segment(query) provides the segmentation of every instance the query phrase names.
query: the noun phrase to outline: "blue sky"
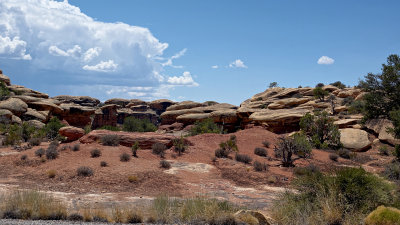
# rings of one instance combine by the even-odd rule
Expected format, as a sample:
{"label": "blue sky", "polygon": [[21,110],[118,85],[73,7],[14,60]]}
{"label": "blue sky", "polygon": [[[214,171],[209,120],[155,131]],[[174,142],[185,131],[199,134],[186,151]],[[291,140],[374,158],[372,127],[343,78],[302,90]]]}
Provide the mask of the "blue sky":
{"label": "blue sky", "polygon": [[[267,88],[269,83],[273,81],[284,87],[313,86],[318,82],[329,83],[339,80],[348,85],[354,85],[369,72],[378,72],[389,54],[400,54],[400,32],[398,28],[400,1],[238,1],[130,0],[74,0],[54,2],[46,0],[32,0],[28,3],[22,0],[4,0],[0,5],[0,18],[11,18],[0,22],[0,67],[15,83],[48,93],[52,96],[61,94],[88,95],[104,100],[114,97],[150,99],[167,98],[178,101],[187,100],[201,101],[212,100],[239,105],[242,101]],[[322,56],[326,56],[321,65],[317,62]]]}

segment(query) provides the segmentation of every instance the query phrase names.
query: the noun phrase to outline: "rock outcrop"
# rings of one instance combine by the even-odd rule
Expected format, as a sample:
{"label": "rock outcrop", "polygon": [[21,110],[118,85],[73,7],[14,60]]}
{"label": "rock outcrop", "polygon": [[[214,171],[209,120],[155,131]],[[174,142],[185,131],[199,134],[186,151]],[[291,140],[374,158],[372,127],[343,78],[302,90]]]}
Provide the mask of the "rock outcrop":
{"label": "rock outcrop", "polygon": [[0,102],[0,109],[5,109],[11,111],[14,115],[19,116],[20,116],[27,111],[28,107],[28,105],[24,102],[21,100],[17,98],[10,98],[8,99]]}
{"label": "rock outcrop", "polygon": [[372,132],[376,135],[378,136],[378,138],[381,142],[389,144],[394,146],[396,144],[400,144],[399,140],[394,138],[393,134],[392,134],[387,130],[394,127],[391,121],[387,119],[372,119],[368,121],[365,124],[366,129]]}
{"label": "rock outcrop", "polygon": [[348,128],[344,129],[340,129],[340,131],[341,135],[340,140],[343,145],[344,148],[354,151],[358,152],[359,151],[364,151],[368,149],[371,145],[373,143],[369,140],[367,132],[363,130],[351,128]]}
{"label": "rock outcrop", "polygon": [[59,129],[59,134],[67,138],[67,141],[73,141],[77,140],[85,135],[85,131],[83,129],[71,126],[67,126]]}
{"label": "rock outcrop", "polygon": [[160,134],[153,132],[138,133],[136,132],[117,132],[105,130],[95,130],[79,139],[80,142],[84,144],[87,143],[91,143],[101,141],[101,138],[107,135],[114,135],[118,136],[121,145],[131,147],[137,140],[141,149],[151,149],[152,145],[156,143],[162,143],[170,147],[172,146],[172,141],[175,137],[171,135]]}

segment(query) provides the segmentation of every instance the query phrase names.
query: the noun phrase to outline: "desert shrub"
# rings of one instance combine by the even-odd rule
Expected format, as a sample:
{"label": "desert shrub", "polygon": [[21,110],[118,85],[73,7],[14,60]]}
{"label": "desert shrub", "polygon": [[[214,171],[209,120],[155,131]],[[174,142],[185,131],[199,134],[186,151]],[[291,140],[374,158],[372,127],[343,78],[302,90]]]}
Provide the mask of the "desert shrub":
{"label": "desert shrub", "polygon": [[48,178],[54,178],[56,175],[56,171],[54,170],[48,170],[47,173]]}
{"label": "desert shrub", "polygon": [[320,112],[316,111],[312,116],[309,112],[301,118],[300,122],[300,126],[302,131],[307,137],[315,147],[319,149],[324,146],[324,145],[334,149],[341,147],[340,138],[340,132],[337,125],[333,124],[333,119],[329,118],[327,112]]}
{"label": "desert shrub", "polygon": [[252,159],[249,155],[243,154],[238,154],[238,152],[235,156],[235,160],[239,162],[245,163],[246,164],[250,164],[252,160]]}
{"label": "desert shrub", "polygon": [[311,164],[305,167],[295,167],[293,170],[293,174],[297,176],[301,176],[311,173],[320,173],[320,169],[316,166],[313,164]]}
{"label": "desert shrub", "polygon": [[59,153],[56,147],[54,147],[50,145],[46,151],[45,154],[47,159],[49,160],[53,160],[57,158],[58,158],[59,154]]}
{"label": "desert shrub", "polygon": [[350,151],[346,149],[339,149],[338,151],[338,155],[343,158],[348,159],[352,158],[351,157],[351,151]]}
{"label": "desert shrub", "polygon": [[360,224],[368,212],[383,204],[388,205],[392,204],[397,197],[394,191],[394,186],[388,183],[381,178],[367,172],[361,168],[342,168],[334,171],[330,174],[324,174],[320,172],[308,172],[295,178],[292,183],[292,187],[298,192],[285,192],[275,201],[272,210],[272,217],[276,220],[278,224]]}
{"label": "desert shrub", "polygon": [[388,153],[390,153],[387,147],[385,146],[380,146],[378,150],[378,152],[382,155],[387,155],[385,156],[391,155]]}
{"label": "desert shrub", "polygon": [[129,177],[128,175],[128,180],[130,183],[134,183],[138,182],[139,178],[138,177],[134,175],[130,175]]}
{"label": "desert shrub", "polygon": [[160,163],[160,167],[166,169],[172,168],[171,167],[171,166],[170,162],[169,162],[165,160],[161,160]]}
{"label": "desert shrub", "polygon": [[79,151],[80,149],[80,144],[76,144],[72,147],[72,151]]}
{"label": "desert shrub", "polygon": [[358,100],[354,101],[349,105],[348,110],[349,114],[360,114],[360,113],[364,114],[366,109],[365,110],[366,105],[365,107],[365,101],[361,100]]}
{"label": "desert shrub", "polygon": [[108,146],[118,146],[120,142],[119,136],[117,135],[106,135],[101,138],[101,140],[102,144]]}
{"label": "desert shrub", "polygon": [[222,129],[215,123],[214,122],[212,118],[210,118],[200,121],[196,121],[194,125],[191,129],[190,131],[190,135],[192,136],[200,134],[209,133],[221,133]]}
{"label": "desert shrub", "polygon": [[156,155],[159,155],[160,157],[164,157],[165,151],[167,148],[167,146],[165,144],[161,143],[154,143],[152,146],[152,153]]}
{"label": "desert shrub", "polygon": [[215,151],[215,156],[219,158],[227,158],[231,152],[239,152],[238,147],[236,143],[236,137],[235,135],[231,135],[229,139],[225,142],[221,142],[219,146],[220,148]]}
{"label": "desert shrub", "polygon": [[77,213],[74,213],[70,214],[67,218],[67,220],[72,221],[83,221],[84,217],[83,219],[83,216]]}
{"label": "desert shrub", "polygon": [[393,152],[393,155],[396,157],[397,161],[400,161],[400,145],[395,145],[395,148]]}
{"label": "desert shrub", "polygon": [[337,81],[330,84],[330,85],[334,86],[340,89],[342,89],[346,88],[346,85],[344,84],[340,81]]}
{"label": "desert shrub", "polygon": [[123,128],[124,131],[133,132],[153,132],[157,130],[157,127],[152,123],[151,123],[149,119],[139,119],[132,117],[128,117],[124,119]]}
{"label": "desert shrub", "polygon": [[85,134],[87,134],[91,132],[92,130],[90,125],[86,125],[84,128]]}
{"label": "desert shrub", "polygon": [[118,127],[109,125],[105,125],[97,129],[100,130],[104,130],[114,131],[118,131],[122,130]]}
{"label": "desert shrub", "polygon": [[268,153],[266,149],[257,147],[256,149],[255,147],[254,154],[256,155],[264,157],[267,157]]}
{"label": "desert shrub", "polygon": [[132,145],[131,149],[132,153],[132,156],[137,158],[138,156],[137,157],[137,152],[139,149],[139,142],[137,141]]}
{"label": "desert shrub", "polygon": [[131,156],[130,155],[126,153],[122,153],[120,156],[120,161],[123,162],[127,162],[131,160]]}
{"label": "desert shrub", "polygon": [[41,138],[30,138],[29,140],[29,144],[32,146],[39,146],[41,144],[42,140]]}
{"label": "desert shrub", "polygon": [[333,153],[331,154],[329,154],[329,159],[333,161],[338,161],[338,155]]}
{"label": "desert shrub", "polygon": [[52,117],[49,121],[45,126],[44,128],[43,128],[46,134],[46,137],[51,140],[52,140],[56,139],[59,135],[58,131],[59,131],[60,128],[65,126],[66,125],[62,124],[60,120],[56,117]]}
{"label": "desert shrub", "polygon": [[58,140],[54,140],[50,142],[49,147],[50,148],[57,148],[59,145],[59,141]]}
{"label": "desert shrub", "polygon": [[392,207],[379,206],[379,207],[370,213],[365,220],[365,225],[389,225],[400,224],[400,210]]}
{"label": "desert shrub", "polygon": [[400,164],[397,162],[393,162],[388,164],[387,164],[384,169],[383,174],[387,179],[398,182],[400,181]]}
{"label": "desert shrub", "polygon": [[267,171],[268,169],[268,165],[266,163],[262,163],[258,161],[254,161],[253,166],[254,170],[257,171]]}
{"label": "desert shrub", "polygon": [[174,139],[173,141],[174,151],[179,153],[177,154],[180,156],[184,151],[185,153],[185,151],[187,147],[187,145],[184,138],[182,137],[180,138]]}
{"label": "desert shrub", "polygon": [[2,202],[2,206],[4,207],[3,218],[14,219],[49,220],[56,220],[65,219],[67,215],[67,210],[65,205],[51,196],[41,192],[28,190],[30,191],[16,191],[12,192],[5,196]]}
{"label": "desert shrub", "polygon": [[0,100],[3,100],[7,98],[10,94],[10,92],[8,88],[4,82],[2,81],[0,81]]}
{"label": "desert shrub", "polygon": [[270,146],[270,142],[266,140],[262,142],[262,143],[265,148],[269,148]]}
{"label": "desert shrub", "polygon": [[341,104],[343,106],[347,105],[347,106],[351,105],[354,101],[354,98],[352,97],[348,97],[344,98]]}
{"label": "desert shrub", "polygon": [[80,176],[86,177],[93,176],[94,173],[92,168],[84,166],[82,166],[78,168],[77,171],[77,175]]}
{"label": "desert shrub", "polygon": [[27,160],[28,158],[29,157],[25,154],[23,155],[19,158],[23,161]]}
{"label": "desert shrub", "polygon": [[323,88],[318,86],[313,89],[313,93],[315,98],[321,100],[319,101],[323,101],[325,100],[325,96],[329,95],[328,94],[328,91],[321,89]]}
{"label": "desert shrub", "polygon": [[101,156],[102,154],[100,150],[98,149],[94,149],[92,150],[91,150],[90,154],[92,158],[96,158]]}
{"label": "desert shrub", "polygon": [[42,148],[40,148],[36,150],[35,153],[36,156],[41,157],[45,154],[45,150]]}
{"label": "desert shrub", "polygon": [[22,130],[20,126],[16,124],[12,125],[10,125],[6,126],[6,133],[7,131],[6,137],[4,143],[6,145],[14,145],[19,143],[23,140],[22,135]]}
{"label": "desert shrub", "polygon": [[66,151],[68,149],[72,149],[70,148],[72,147],[68,146],[65,145],[61,147],[60,151]]}
{"label": "desert shrub", "polygon": [[133,213],[129,213],[127,217],[127,223],[141,223],[143,222],[143,218],[140,214],[132,212]]}
{"label": "desert shrub", "polygon": [[[301,158],[309,158],[311,155],[311,147],[310,145],[307,141],[303,141],[304,137],[303,137],[299,135],[298,137],[283,137],[279,138],[279,142],[277,144],[274,149],[275,155],[277,158],[281,158],[282,160],[282,165],[286,167],[293,166],[295,165],[293,163],[296,159]],[[294,159],[291,157],[295,155],[299,156],[297,157],[299,158]]]}
{"label": "desert shrub", "polygon": [[100,164],[101,167],[107,167],[108,165],[109,164],[105,161],[101,161]]}
{"label": "desert shrub", "polygon": [[269,88],[278,87],[278,83],[276,82],[272,82],[269,84]]}

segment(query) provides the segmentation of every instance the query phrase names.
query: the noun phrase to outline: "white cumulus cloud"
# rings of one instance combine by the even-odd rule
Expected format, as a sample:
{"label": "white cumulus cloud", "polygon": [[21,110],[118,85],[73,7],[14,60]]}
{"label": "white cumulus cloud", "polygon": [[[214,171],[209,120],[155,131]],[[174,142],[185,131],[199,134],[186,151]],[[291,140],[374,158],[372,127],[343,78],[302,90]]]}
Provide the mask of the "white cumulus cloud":
{"label": "white cumulus cloud", "polygon": [[83,66],[84,71],[85,70],[101,72],[108,72],[115,71],[117,68],[118,64],[114,63],[113,59],[108,61],[102,61],[98,64],[91,66],[87,65]]}
{"label": "white cumulus cloud", "polygon": [[247,67],[242,60],[238,59],[229,64],[229,67],[234,68],[247,68]]}
{"label": "white cumulus cloud", "polygon": [[168,79],[168,83],[173,85],[177,85],[194,86],[199,86],[199,84],[194,81],[192,77],[190,72],[186,71],[184,71],[182,76],[177,76],[169,77]]}
{"label": "white cumulus cloud", "polygon": [[327,56],[322,56],[318,59],[317,63],[319,64],[328,65],[333,64],[335,60],[334,59]]}
{"label": "white cumulus cloud", "polygon": [[[112,23],[99,21],[88,16],[77,7],[72,5],[67,1],[43,0],[0,0],[0,64],[9,64],[7,60],[26,60],[26,68],[19,68],[25,76],[34,76],[38,83],[44,81],[49,82],[49,89],[53,87],[58,94],[80,94],[70,89],[62,89],[61,85],[73,87],[83,92],[83,87],[92,86],[91,90],[99,90],[89,95],[100,98],[106,97],[128,97],[133,94],[142,95],[138,93],[114,92],[110,95],[106,91],[123,87],[151,87],[153,91],[145,92],[144,99],[164,94],[168,96],[168,89],[171,85],[170,79],[175,82],[175,77],[171,77],[165,74],[164,67],[169,66],[175,68],[183,67],[174,65],[175,60],[185,55],[186,48],[171,57],[164,56],[164,52],[169,45],[160,41],[146,28],[119,22]],[[189,76],[191,81],[187,83],[188,77],[181,76],[179,85],[184,85],[195,86],[196,82]],[[35,83],[30,83],[30,88],[35,88]],[[66,90],[68,93],[58,93]]]}
{"label": "white cumulus cloud", "polygon": [[214,65],[210,67],[213,69],[218,69],[220,67],[218,65]]}

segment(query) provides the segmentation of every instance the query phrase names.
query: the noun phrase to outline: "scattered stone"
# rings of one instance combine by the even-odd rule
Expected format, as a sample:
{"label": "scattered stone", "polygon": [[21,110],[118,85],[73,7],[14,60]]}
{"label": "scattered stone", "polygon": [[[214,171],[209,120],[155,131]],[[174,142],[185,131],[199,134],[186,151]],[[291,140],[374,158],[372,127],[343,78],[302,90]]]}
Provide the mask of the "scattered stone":
{"label": "scattered stone", "polygon": [[77,140],[85,135],[85,131],[83,129],[71,126],[66,126],[68,127],[63,127],[59,129],[59,134],[63,136],[67,137],[67,141],[73,141]]}
{"label": "scattered stone", "polygon": [[344,148],[349,149],[356,152],[363,151],[367,150],[371,145],[372,144],[368,137],[368,133],[366,131],[357,129],[350,128],[346,128],[344,129],[340,129],[340,134],[341,132],[340,139],[341,143],[342,143]]}

